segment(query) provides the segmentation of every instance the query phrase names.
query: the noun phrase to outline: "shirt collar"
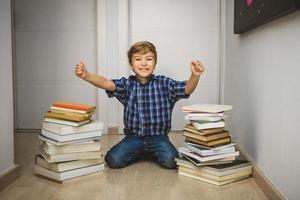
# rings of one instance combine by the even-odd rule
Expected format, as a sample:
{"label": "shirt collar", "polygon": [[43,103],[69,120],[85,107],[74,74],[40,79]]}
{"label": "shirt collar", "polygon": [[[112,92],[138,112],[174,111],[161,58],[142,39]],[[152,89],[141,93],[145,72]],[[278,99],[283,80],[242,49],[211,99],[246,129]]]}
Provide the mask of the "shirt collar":
{"label": "shirt collar", "polygon": [[[158,77],[153,74],[152,74],[149,80],[146,84],[143,85],[145,85],[152,81],[153,80],[158,80]],[[139,80],[137,79],[136,75],[133,75],[129,76],[130,81],[131,80],[134,80],[141,84]]]}

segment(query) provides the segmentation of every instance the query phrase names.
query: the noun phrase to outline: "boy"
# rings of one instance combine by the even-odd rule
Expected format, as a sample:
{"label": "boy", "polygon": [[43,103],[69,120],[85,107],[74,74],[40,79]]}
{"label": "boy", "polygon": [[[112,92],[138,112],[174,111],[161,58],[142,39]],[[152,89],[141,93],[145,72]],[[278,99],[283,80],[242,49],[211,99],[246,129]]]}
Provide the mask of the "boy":
{"label": "boy", "polygon": [[126,166],[137,160],[146,154],[151,156],[157,163],[166,168],[176,168],[175,158],[178,154],[176,149],[169,140],[168,135],[171,128],[171,118],[172,110],[176,101],[182,98],[188,98],[190,94],[194,91],[201,75],[204,71],[203,65],[198,61],[192,61],[190,65],[191,71],[191,75],[188,81],[176,81],[164,76],[156,76],[153,74],[157,61],[157,54],[155,46],[151,43],[146,41],[142,41],[134,44],[129,50],[127,54],[128,56],[129,64],[135,75],[128,78],[121,77],[121,79],[109,80],[104,77],[89,73],[86,69],[83,62],[76,65],[75,72],[78,77],[83,79],[100,88],[105,89],[109,97],[116,97],[124,106],[124,131],[125,135],[124,139],[110,149],[105,156],[105,160],[109,167],[114,168],[121,168]]}

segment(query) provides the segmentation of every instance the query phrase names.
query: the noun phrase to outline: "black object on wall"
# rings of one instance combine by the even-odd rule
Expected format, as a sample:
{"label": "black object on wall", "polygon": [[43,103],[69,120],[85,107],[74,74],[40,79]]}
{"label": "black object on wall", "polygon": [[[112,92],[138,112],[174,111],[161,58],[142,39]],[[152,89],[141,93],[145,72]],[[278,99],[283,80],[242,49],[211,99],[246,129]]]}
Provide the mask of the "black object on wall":
{"label": "black object on wall", "polygon": [[280,17],[297,10],[300,8],[300,0],[234,0],[234,33],[239,34],[250,30],[258,26]]}

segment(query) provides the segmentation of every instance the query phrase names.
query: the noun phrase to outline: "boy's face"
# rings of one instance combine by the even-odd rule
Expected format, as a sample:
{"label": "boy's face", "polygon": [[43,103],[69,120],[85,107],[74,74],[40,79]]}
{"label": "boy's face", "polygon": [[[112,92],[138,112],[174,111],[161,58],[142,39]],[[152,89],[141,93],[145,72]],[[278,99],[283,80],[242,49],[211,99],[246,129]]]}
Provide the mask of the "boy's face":
{"label": "boy's face", "polygon": [[155,62],[155,58],[153,53],[151,52],[149,52],[145,54],[137,53],[133,54],[132,60],[132,64],[130,66],[133,71],[136,75],[139,80],[145,80],[147,81],[154,71],[156,63]]}

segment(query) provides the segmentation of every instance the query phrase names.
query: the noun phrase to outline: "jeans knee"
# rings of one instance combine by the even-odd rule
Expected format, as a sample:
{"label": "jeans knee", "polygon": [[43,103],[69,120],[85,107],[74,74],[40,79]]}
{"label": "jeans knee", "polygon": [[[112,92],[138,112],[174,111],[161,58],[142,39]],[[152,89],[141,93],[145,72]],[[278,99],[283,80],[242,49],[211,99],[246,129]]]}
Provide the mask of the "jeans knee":
{"label": "jeans knee", "polygon": [[127,163],[123,162],[122,158],[119,158],[119,156],[114,154],[109,151],[109,153],[108,151],[105,157],[105,161],[107,165],[111,168],[122,168],[126,166],[126,164]]}
{"label": "jeans knee", "polygon": [[176,167],[176,163],[175,159],[178,155],[177,151],[168,151],[170,152],[165,152],[163,155],[159,156],[158,160],[159,164],[165,168],[171,169],[175,169]]}

